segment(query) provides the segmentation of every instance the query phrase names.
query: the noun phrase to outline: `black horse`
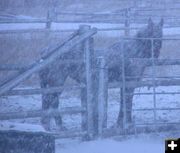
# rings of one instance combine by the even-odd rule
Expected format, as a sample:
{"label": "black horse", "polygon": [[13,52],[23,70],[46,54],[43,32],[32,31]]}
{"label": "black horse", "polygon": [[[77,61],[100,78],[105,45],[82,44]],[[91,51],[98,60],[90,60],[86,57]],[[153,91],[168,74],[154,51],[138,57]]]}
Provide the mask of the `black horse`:
{"label": "black horse", "polygon": [[[126,81],[138,81],[143,74],[144,70],[146,66],[143,62],[140,64],[132,63],[129,58],[150,58],[154,55],[154,58],[158,58],[160,54],[160,50],[162,46],[162,41],[161,39],[163,34],[162,32],[163,24],[163,20],[156,24],[150,19],[147,26],[139,31],[132,40],[118,42],[102,53],[97,54],[96,56],[104,56],[106,60],[108,69],[108,82],[118,81],[122,81],[122,58],[124,55],[125,73],[125,77]],[[85,81],[85,77],[84,73],[85,68],[84,64],[61,64],[56,61],[44,69],[40,73],[40,80],[41,88],[45,88],[64,85],[65,80],[69,75],[73,79],[80,83]],[[127,118],[126,123],[132,123],[132,106],[133,94],[135,87],[125,87],[125,93],[126,93],[124,97],[126,105],[126,109],[125,113]],[[58,93],[52,94],[46,94],[42,95],[42,108],[45,109],[54,108],[58,108],[59,102]],[[78,59],[83,57],[83,51],[80,49],[74,49],[62,55],[60,59]],[[117,126],[122,126],[123,120],[123,102],[121,105],[117,121]],[[42,123],[47,130],[49,130],[50,122],[50,118],[42,117]],[[61,116],[56,116],[55,119],[57,126],[61,128],[62,122]],[[158,38],[153,40],[153,46],[151,40],[146,38]],[[153,48],[153,54],[151,53]],[[76,47],[79,48],[79,46]]]}

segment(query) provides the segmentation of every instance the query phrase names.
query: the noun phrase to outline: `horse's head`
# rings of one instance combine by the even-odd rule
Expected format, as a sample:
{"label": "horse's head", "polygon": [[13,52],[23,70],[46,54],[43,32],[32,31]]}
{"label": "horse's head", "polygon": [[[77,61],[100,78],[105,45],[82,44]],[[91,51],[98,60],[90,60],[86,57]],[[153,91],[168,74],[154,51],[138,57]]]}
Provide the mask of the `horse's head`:
{"label": "horse's head", "polygon": [[[143,46],[144,50],[142,57],[144,57],[148,58],[152,56],[152,40],[148,39],[149,38],[154,38],[153,41],[153,45],[154,57],[157,58],[159,56],[161,47],[162,47],[162,41],[161,39],[163,35],[163,19],[158,23],[154,23],[151,18],[148,21],[148,26],[147,24],[146,28],[141,31],[140,30],[137,34],[137,38],[143,38],[137,41],[140,43],[138,44]],[[146,39],[143,39],[144,38]]]}

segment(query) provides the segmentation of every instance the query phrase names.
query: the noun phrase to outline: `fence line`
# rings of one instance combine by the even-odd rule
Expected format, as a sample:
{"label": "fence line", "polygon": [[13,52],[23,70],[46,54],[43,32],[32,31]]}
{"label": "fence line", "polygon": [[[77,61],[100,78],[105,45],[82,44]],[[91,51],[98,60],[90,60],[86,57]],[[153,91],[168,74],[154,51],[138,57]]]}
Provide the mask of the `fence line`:
{"label": "fence line", "polygon": [[42,116],[51,117],[58,116],[66,114],[74,114],[81,113],[87,110],[85,109],[87,108],[77,107],[70,107],[68,108],[61,108],[60,110],[56,109],[42,110],[27,111],[23,112],[16,112],[4,113],[0,113],[0,120],[18,119],[30,118],[39,117],[44,117]]}
{"label": "fence line", "polygon": [[3,96],[15,96],[22,95],[20,96],[25,95],[29,95],[44,94],[59,93],[63,92],[62,91],[62,90],[69,89],[80,89],[85,87],[85,85],[76,85],[72,86],[68,86],[58,87],[53,87],[45,89],[46,88],[32,89],[18,89],[7,91],[9,92],[2,95]]}
{"label": "fence line", "polygon": [[[17,65],[11,64],[3,64],[5,65],[1,64],[0,66],[0,70],[3,71],[21,71],[26,70],[32,67],[35,63],[34,64],[26,65],[24,65],[20,64],[22,65],[15,64]],[[156,66],[160,66],[165,65],[163,66],[174,65],[180,65],[180,59],[154,59],[155,65]],[[146,66],[152,66],[152,59],[146,58],[132,58],[128,59],[132,62],[135,62],[141,64],[143,61],[145,65],[146,63]],[[79,63],[79,64],[84,62],[84,60],[78,59],[71,59],[73,60],[67,59],[63,59],[63,60],[58,62],[61,64],[61,63],[64,64],[75,63]],[[142,77],[140,76],[133,76],[133,78],[138,77]],[[168,39],[164,39],[167,40],[171,40],[170,38],[166,38]],[[180,40],[180,38],[177,39],[173,38],[176,40]],[[129,76],[126,77],[129,78]],[[46,56],[45,54],[44,57]],[[145,76],[144,78],[146,78]]]}
{"label": "fence line", "polygon": [[[49,29],[30,29],[26,30],[24,29],[20,29],[18,30],[0,30],[0,34],[14,34],[29,33],[45,33],[49,32],[52,33],[65,33],[63,32],[68,33],[74,32],[78,29],[55,29],[57,30]],[[142,27],[130,27],[128,28],[124,27],[118,28],[119,27],[115,28],[97,28],[97,31],[104,32],[113,31],[117,31],[126,30],[128,29],[129,31],[136,30],[140,29]],[[168,26],[170,25],[166,25],[164,26],[165,30],[167,28],[179,28],[179,26],[178,25]],[[63,23],[62,21],[61,23]]]}
{"label": "fence line", "polygon": [[[57,92],[62,91],[65,87],[57,87],[46,89],[41,89],[11,90],[13,88],[17,86],[18,84],[26,79],[34,73],[39,71],[53,62],[57,59],[64,53],[66,53],[76,45],[81,44],[83,50],[85,55],[83,60],[78,61],[78,63],[85,62],[86,68],[86,85],[74,86],[69,87],[71,88],[80,89],[87,92],[86,99],[82,103],[81,107],[77,108],[71,108],[64,110],[63,109],[59,110],[39,110],[35,111],[17,112],[10,113],[0,114],[0,119],[4,120],[11,119],[31,117],[54,116],[58,116],[64,114],[81,113],[82,117],[87,120],[82,119],[82,124],[86,124],[86,130],[90,138],[94,137],[95,132],[95,121],[93,121],[94,111],[93,109],[96,108],[95,103],[93,103],[94,96],[92,93],[92,88],[93,82],[92,77],[93,73],[92,68],[93,61],[92,60],[93,50],[93,46],[92,42],[93,42],[92,36],[97,32],[96,28],[91,28],[90,26],[82,25],[77,33],[73,34],[67,39],[63,42],[56,45],[45,48],[48,52],[43,55],[39,61],[32,64],[31,67],[23,71],[17,76],[6,82],[0,87],[0,96],[11,95],[21,95],[40,94],[44,93],[44,94]],[[76,62],[77,64],[77,60],[66,60],[61,62],[63,63]],[[6,67],[10,70],[12,70],[12,67]],[[16,65],[14,68],[19,69]],[[1,67],[4,69],[5,67]]]}

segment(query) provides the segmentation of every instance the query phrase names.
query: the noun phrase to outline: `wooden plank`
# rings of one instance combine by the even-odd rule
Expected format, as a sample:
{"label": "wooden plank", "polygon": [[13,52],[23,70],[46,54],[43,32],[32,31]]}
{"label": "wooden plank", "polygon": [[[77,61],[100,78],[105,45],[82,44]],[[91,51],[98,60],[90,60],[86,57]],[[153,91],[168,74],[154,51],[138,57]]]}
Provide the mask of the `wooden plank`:
{"label": "wooden plank", "polygon": [[1,64],[0,67],[0,71],[23,71],[29,68],[30,66],[19,65],[13,64]]}
{"label": "wooden plank", "polygon": [[157,123],[156,127],[154,127],[154,123],[148,124],[149,123],[145,124],[138,124],[134,127],[130,128],[126,130],[123,130],[119,128],[110,128],[104,129],[103,134],[103,138],[106,138],[114,136],[117,137],[121,137],[122,135],[122,139],[124,139],[124,135],[128,135],[146,133],[158,132],[162,132],[173,131],[177,130],[178,131],[180,127],[180,123],[158,123],[157,121],[156,125]]}
{"label": "wooden plank", "polygon": [[130,13],[129,9],[126,9],[125,16],[126,16],[125,23],[125,35],[127,38],[130,34],[130,28],[129,30],[130,26]]}
{"label": "wooden plank", "polygon": [[[11,71],[27,70],[27,69],[32,67],[33,65],[34,64],[28,65],[22,65],[12,64],[14,65],[10,64],[1,64],[0,66],[0,70],[3,71],[9,71],[13,70]],[[180,59],[155,59],[154,62],[155,62],[155,66],[159,66],[176,65],[180,65]],[[146,63],[146,66],[152,66],[152,59],[146,58],[131,58],[130,60],[131,62],[142,63],[142,62]],[[62,64],[77,63],[82,63],[85,61],[80,59],[76,60],[72,59],[73,60],[68,59],[64,59],[58,62],[61,64],[62,62]],[[45,57],[47,57],[47,55],[42,56]],[[178,39],[179,41],[180,39],[180,38]],[[174,39],[176,39],[175,37]]]}
{"label": "wooden plank", "polygon": [[77,107],[69,107],[67,108],[63,108],[59,110],[57,109],[50,109],[46,111],[44,110],[36,110],[32,111],[16,112],[4,113],[0,113],[0,120],[19,119],[30,118],[38,117],[42,117],[45,116],[50,117],[62,115],[67,114],[76,114],[81,113],[87,110],[85,109],[87,108]]}
{"label": "wooden plank", "polygon": [[[126,81],[126,87],[137,87],[135,88],[146,86],[150,87],[153,86],[153,81]],[[155,83],[156,86],[179,86],[180,84],[180,79],[175,79],[173,80],[156,80]],[[115,82],[117,83],[109,83],[109,88],[119,88],[123,86],[124,85],[120,82]]]}
{"label": "wooden plank", "polygon": [[59,29],[54,30],[52,29],[21,29],[15,30],[11,29],[13,30],[0,30],[0,34],[15,34],[28,33],[32,33],[30,34],[37,33],[48,33],[48,32],[52,34],[54,33],[69,32],[71,33],[72,32],[76,31],[76,29],[61,29],[63,30]]}
{"label": "wooden plank", "polygon": [[176,94],[180,94],[180,92],[164,92],[166,93],[162,92],[154,92],[156,93],[148,92],[150,93],[146,92],[142,93],[141,92],[139,93],[135,93],[129,94],[131,93],[125,93],[128,95],[150,95],[154,94],[159,95],[168,95],[172,94],[172,95]]}
{"label": "wooden plank", "polygon": [[[53,44],[53,45],[46,47],[43,51],[42,56],[41,54],[42,58],[42,59],[46,58],[56,50],[56,46],[57,46],[61,47],[74,38],[78,35],[78,31],[74,31],[71,35],[56,45]],[[67,59],[62,59],[64,60],[58,61],[60,62],[65,60]],[[48,34],[51,32],[47,32]]]}
{"label": "wooden plank", "polygon": [[[70,33],[76,31],[76,29],[61,29],[63,30],[59,29],[54,30],[52,29],[20,29],[18,30],[0,30],[0,34],[14,34],[29,33],[46,33],[48,32],[52,34],[55,33],[59,33],[68,32]],[[116,28],[97,28],[97,31],[116,31],[125,30],[128,28],[124,27],[118,27]],[[162,27],[167,28],[177,28],[180,26],[176,25],[169,25],[166,23],[167,24]],[[138,30],[142,27],[129,27],[129,31],[134,30]],[[58,22],[61,23],[68,23],[66,22],[62,21],[64,22]],[[123,22],[122,23],[123,25]]]}
{"label": "wooden plank", "polygon": [[[154,59],[154,65],[156,66],[160,66],[175,65],[180,65],[180,59]],[[130,58],[132,59],[128,59],[133,63],[138,63],[136,64],[140,63],[139,64],[143,62],[144,64],[145,62],[146,66],[152,66],[153,64],[153,59],[147,58]],[[165,37],[163,40],[166,39]],[[169,38],[168,40],[170,40]],[[178,40],[180,40],[179,38]]]}
{"label": "wooden plank", "polygon": [[78,44],[82,42],[86,39],[93,35],[97,32],[96,28],[92,28],[92,29],[88,31],[80,36],[75,37],[75,38],[68,42],[64,45],[60,47],[58,46],[54,49],[54,53],[47,58],[48,59],[38,61],[32,68],[22,73],[17,77],[13,79],[4,85],[0,87],[0,95],[4,94],[5,93],[15,87],[20,83],[26,79],[34,73],[37,72],[43,68],[57,59],[64,53],[68,52],[71,49]]}
{"label": "wooden plank", "polygon": [[44,89],[46,88],[28,89],[21,89],[11,90],[7,93],[6,93],[1,96],[11,96],[26,95],[32,95],[45,94],[56,93],[60,93],[63,91],[61,90],[68,89],[80,89],[85,87],[85,85],[73,85],[75,86],[70,86],[54,87],[48,88]]}
{"label": "wooden plank", "polygon": [[140,109],[133,109],[133,111],[151,111],[155,110],[160,111],[170,111],[179,110],[180,112],[180,108],[144,108]]}
{"label": "wooden plank", "polygon": [[[88,131],[88,111],[87,111],[81,114],[81,127],[82,131]],[[81,91],[81,107],[83,107],[87,109],[87,92],[86,88],[82,88]],[[79,48],[83,53],[83,60],[86,65],[85,53],[84,42],[83,43],[79,44]],[[86,32],[87,29],[89,29],[89,25],[88,27],[83,25],[79,28],[79,35],[81,35]],[[86,81],[85,84],[87,84]]]}
{"label": "wooden plank", "polygon": [[14,24],[18,23],[47,23],[47,19],[10,19],[8,20],[0,20],[0,24],[16,23]]}
{"label": "wooden plank", "polygon": [[105,59],[103,57],[99,57],[98,59],[99,65],[98,64],[99,70],[99,75],[98,80],[99,78],[98,85],[99,83],[98,90],[98,132],[99,136],[102,136],[103,130],[105,128],[107,128],[107,111],[108,95],[108,87],[107,89],[108,82],[107,73],[107,69],[105,69],[106,63],[105,64]]}
{"label": "wooden plank", "polygon": [[[12,65],[8,64],[3,64],[5,65],[0,65],[0,71],[24,71],[32,67],[34,64],[28,65],[14,65],[10,64]],[[84,62],[85,61],[80,59],[76,60],[72,59],[73,60],[66,59],[68,60],[64,59],[59,61],[58,60],[59,64],[73,64],[71,63],[78,64],[79,63],[80,64]],[[46,56],[45,54],[44,57]]]}
{"label": "wooden plank", "polygon": [[[94,120],[93,116],[94,118],[93,101],[93,96],[92,92],[93,94],[92,84],[93,86],[92,81],[92,58],[93,52],[91,51],[93,51],[90,45],[91,45],[91,43],[90,38],[85,40],[83,45],[84,45],[85,60],[86,62],[85,66],[86,74],[86,84],[87,100],[87,121],[88,127],[87,125],[88,136],[89,134],[90,138],[92,138],[94,134]],[[90,26],[82,26],[82,32],[85,33],[90,29]]]}

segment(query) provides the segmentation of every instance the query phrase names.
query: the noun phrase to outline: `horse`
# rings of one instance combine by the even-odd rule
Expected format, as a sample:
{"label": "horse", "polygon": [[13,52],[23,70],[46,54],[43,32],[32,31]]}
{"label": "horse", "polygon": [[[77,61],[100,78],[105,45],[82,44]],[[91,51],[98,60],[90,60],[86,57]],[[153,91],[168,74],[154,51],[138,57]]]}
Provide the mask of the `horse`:
{"label": "horse", "polygon": [[[137,62],[131,62],[132,57],[133,58],[143,58],[147,59],[152,58],[157,58],[159,57],[162,46],[163,29],[163,25],[164,23],[163,19],[158,23],[154,23],[151,18],[148,20],[148,24],[146,27],[139,31],[137,33],[133,39],[122,42],[115,43],[111,48],[110,55],[106,54],[107,56],[106,61],[109,61],[108,66],[108,76],[109,82],[116,81],[121,81],[122,83],[122,58],[124,55],[124,64],[125,70],[124,68],[125,81],[140,81],[142,75],[146,67],[146,63],[142,61],[141,63]],[[122,127],[123,125],[123,119],[125,114],[126,116],[126,121],[127,126],[131,126],[132,124],[132,111],[133,93],[135,89],[135,87],[125,87],[124,91],[124,100],[123,98],[123,90],[121,87],[121,101],[120,105],[121,105],[118,116],[117,122],[117,126]],[[126,106],[125,113],[123,113],[123,104],[126,102]],[[154,38],[152,42],[152,39],[149,38]]]}
{"label": "horse", "polygon": [[[122,56],[124,56],[125,72],[125,81],[137,81],[141,78],[131,78],[134,76],[142,76],[145,68],[145,64],[143,63],[140,65],[130,63],[130,58],[152,58],[152,45],[151,40],[146,38],[158,38],[153,40],[153,54],[154,58],[158,58],[160,54],[160,51],[162,47],[162,40],[160,39],[163,35],[163,18],[159,23],[155,23],[149,18],[147,26],[138,31],[134,38],[135,39],[130,40],[117,42],[101,53],[98,53],[94,56],[103,56],[106,60],[108,71],[108,82],[118,81],[122,81]],[[39,72],[40,84],[41,88],[45,88],[59,86],[64,86],[65,81],[68,76],[75,80],[79,83],[85,82],[85,73],[84,75],[85,68],[85,64],[76,64],[72,63],[66,64],[58,63],[60,62],[56,61],[46,67]],[[123,122],[123,115],[126,114],[126,123],[132,124],[132,106],[133,94],[135,87],[125,87],[125,93],[129,93],[124,96],[126,107],[125,113],[123,113],[123,104],[121,99],[121,105],[118,116],[117,122],[117,126],[122,126]],[[58,92],[60,93],[42,94],[42,109],[46,110],[52,108],[57,109],[59,105],[59,95],[63,92]],[[59,60],[68,59],[77,59],[82,58],[84,54],[82,49],[78,45],[77,47],[64,54],[62,54]],[[50,118],[46,117],[42,117],[41,122],[46,130],[50,130]],[[57,127],[61,130],[62,128],[62,120],[61,116],[54,116]]]}

